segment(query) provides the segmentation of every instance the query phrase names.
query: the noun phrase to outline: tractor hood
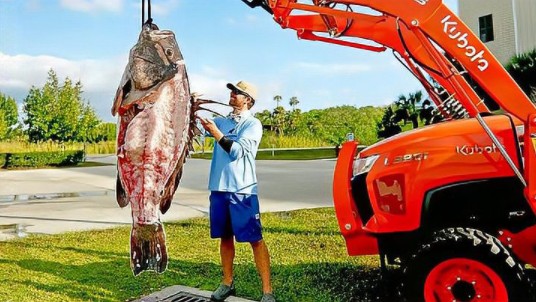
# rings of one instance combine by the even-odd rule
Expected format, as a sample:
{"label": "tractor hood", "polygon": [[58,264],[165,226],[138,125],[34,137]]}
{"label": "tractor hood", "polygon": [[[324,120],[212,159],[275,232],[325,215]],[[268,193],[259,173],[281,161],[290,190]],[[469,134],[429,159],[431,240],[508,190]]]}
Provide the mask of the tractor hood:
{"label": "tractor hood", "polygon": [[[392,154],[395,156],[403,156],[409,154],[443,152],[451,152],[463,155],[470,155],[470,153],[480,152],[480,148],[490,147],[492,152],[498,151],[493,145],[490,139],[476,119],[473,118],[469,119],[446,122],[428,126],[401,133],[381,141],[368,147],[361,151],[360,157],[367,157],[373,155],[385,155]],[[513,143],[515,135],[515,127],[510,118],[504,115],[483,117],[486,123],[498,137],[500,141],[504,146],[507,140]]]}

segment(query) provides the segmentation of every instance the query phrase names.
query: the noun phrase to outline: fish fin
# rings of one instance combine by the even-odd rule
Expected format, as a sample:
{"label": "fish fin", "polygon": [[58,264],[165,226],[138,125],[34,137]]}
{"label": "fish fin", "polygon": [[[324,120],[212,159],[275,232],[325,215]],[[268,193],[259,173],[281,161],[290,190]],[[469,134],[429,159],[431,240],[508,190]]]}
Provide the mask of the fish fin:
{"label": "fish fin", "polygon": [[195,137],[199,136],[203,134],[203,131],[200,130],[194,122],[191,127],[191,137]]}
{"label": "fish fin", "polygon": [[118,205],[122,208],[128,205],[128,199],[125,191],[120,180],[119,176],[117,176],[116,181],[116,198]]}
{"label": "fish fin", "polygon": [[135,277],[145,270],[152,270],[158,273],[163,273],[167,268],[168,259],[164,229],[162,223],[158,222],[153,224],[143,225],[134,224],[131,233],[131,268]]}
{"label": "fish fin", "polygon": [[[201,141],[199,137],[197,137],[197,136],[193,138],[193,143],[194,141],[197,145],[197,146],[201,147],[203,146]],[[191,150],[189,151],[193,151],[191,152],[195,151],[193,147],[193,144],[191,144],[192,146],[191,145]]]}
{"label": "fish fin", "polygon": [[194,93],[191,96],[192,112],[194,113],[199,110],[204,110],[212,113],[218,116],[223,116],[223,115],[213,110],[207,108],[201,107],[201,105],[208,104],[215,104],[224,106],[228,107],[232,107],[228,104],[227,104],[211,100],[197,98],[201,95]]}
{"label": "fish fin", "polygon": [[112,116],[115,116],[117,113],[120,107],[122,100],[122,88],[119,88],[116,93],[116,97],[114,98],[114,102],[112,106],[111,112]]}
{"label": "fish fin", "polygon": [[217,116],[224,117],[224,115],[223,115],[218,112],[207,108],[199,107],[194,111],[202,110],[210,112]]}
{"label": "fish fin", "polygon": [[169,180],[165,190],[164,195],[160,204],[160,210],[162,214],[165,214],[169,209],[171,205],[174,193],[178,187],[180,180],[182,176],[182,170],[183,161],[179,161],[180,167]]}
{"label": "fish fin", "polygon": [[228,107],[232,107],[231,105],[224,103],[216,101],[205,99],[201,99],[197,97],[201,95],[199,95],[195,93],[193,93],[191,97],[192,97],[191,101],[194,108],[198,108],[200,105],[207,104],[215,104],[224,106]]}
{"label": "fish fin", "polygon": [[160,210],[162,214],[165,214],[170,207],[174,194],[177,189],[181,179],[183,171],[183,166],[186,161],[186,158],[189,152],[188,149],[185,149],[182,154],[177,163],[177,165],[173,173],[166,184],[161,200],[160,205]]}
{"label": "fish fin", "polygon": [[129,93],[132,88],[132,84],[129,75],[129,65],[128,63],[125,69],[119,86],[116,92],[114,99],[113,105],[111,110],[112,116],[115,116],[119,110],[126,95],[127,94]]}

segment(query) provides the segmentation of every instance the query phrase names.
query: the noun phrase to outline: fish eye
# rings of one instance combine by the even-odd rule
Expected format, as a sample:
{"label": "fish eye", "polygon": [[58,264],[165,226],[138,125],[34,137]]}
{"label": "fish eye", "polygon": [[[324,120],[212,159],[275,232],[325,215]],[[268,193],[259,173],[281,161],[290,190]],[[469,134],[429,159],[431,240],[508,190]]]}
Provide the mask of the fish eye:
{"label": "fish eye", "polygon": [[171,48],[167,48],[165,51],[166,56],[170,57],[173,56],[173,50]]}

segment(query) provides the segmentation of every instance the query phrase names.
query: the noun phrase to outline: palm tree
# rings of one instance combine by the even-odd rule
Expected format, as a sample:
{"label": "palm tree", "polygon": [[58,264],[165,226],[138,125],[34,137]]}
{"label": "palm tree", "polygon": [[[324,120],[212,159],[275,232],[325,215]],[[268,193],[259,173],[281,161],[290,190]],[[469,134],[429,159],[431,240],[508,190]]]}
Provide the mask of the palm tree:
{"label": "palm tree", "polygon": [[276,104],[276,108],[280,106],[280,101],[282,100],[282,96],[278,95],[275,95],[277,96],[273,96],[275,97],[273,98],[277,105]]}
{"label": "palm tree", "polygon": [[292,108],[293,112],[295,110],[297,105],[299,102],[298,98],[294,96],[292,98],[291,96],[289,103]]}
{"label": "palm tree", "polygon": [[402,129],[396,120],[396,115],[390,105],[384,111],[384,115],[381,122],[377,123],[377,136],[380,138],[387,138],[402,132]]}
{"label": "palm tree", "polygon": [[421,102],[423,94],[422,91],[419,90],[414,93],[409,93],[408,97],[402,94],[399,96],[397,101],[394,102],[397,107],[394,118],[395,122],[399,122],[399,121],[403,120],[405,125],[409,121],[411,121],[414,129],[418,127],[418,118],[419,114],[416,105]]}
{"label": "palm tree", "polygon": [[506,66],[507,70],[517,83],[523,90],[526,94],[530,96],[532,92],[532,89],[536,87],[536,48],[532,50],[512,57]]}
{"label": "palm tree", "polygon": [[285,129],[283,129],[286,117],[286,112],[284,108],[285,107],[279,106],[274,109],[272,116],[272,119],[275,133],[279,136],[283,134],[284,130]]}
{"label": "palm tree", "polygon": [[424,125],[430,125],[434,116],[434,109],[430,100],[427,99],[423,101],[423,102],[419,115],[420,120],[424,122]]}

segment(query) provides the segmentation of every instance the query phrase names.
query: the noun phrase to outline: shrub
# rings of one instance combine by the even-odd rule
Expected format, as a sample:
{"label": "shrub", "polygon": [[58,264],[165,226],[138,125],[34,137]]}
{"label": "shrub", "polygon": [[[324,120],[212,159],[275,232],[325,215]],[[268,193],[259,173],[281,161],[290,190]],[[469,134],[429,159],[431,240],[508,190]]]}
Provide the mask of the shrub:
{"label": "shrub", "polygon": [[8,168],[30,167],[34,168],[52,166],[62,166],[75,165],[83,161],[85,156],[84,152],[81,149],[76,151],[62,151],[40,152],[3,153],[5,154],[0,154],[0,167],[4,168]]}
{"label": "shrub", "polygon": [[6,154],[4,153],[0,153],[0,168],[4,168],[6,165]]}

